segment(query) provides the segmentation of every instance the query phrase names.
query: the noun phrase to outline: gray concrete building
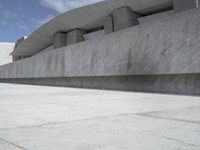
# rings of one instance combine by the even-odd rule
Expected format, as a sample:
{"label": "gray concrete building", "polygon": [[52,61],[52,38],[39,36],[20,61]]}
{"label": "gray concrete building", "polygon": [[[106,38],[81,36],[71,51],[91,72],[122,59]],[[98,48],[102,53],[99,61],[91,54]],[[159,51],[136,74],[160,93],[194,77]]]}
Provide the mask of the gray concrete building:
{"label": "gray concrete building", "polygon": [[200,94],[200,17],[199,0],[106,0],[101,2],[78,8],[62,14],[54,18],[39,28],[27,37],[23,37],[16,42],[14,50],[11,54],[14,62],[0,67],[0,82],[7,82],[59,86],[108,89],[154,92],[159,92],[183,94]]}

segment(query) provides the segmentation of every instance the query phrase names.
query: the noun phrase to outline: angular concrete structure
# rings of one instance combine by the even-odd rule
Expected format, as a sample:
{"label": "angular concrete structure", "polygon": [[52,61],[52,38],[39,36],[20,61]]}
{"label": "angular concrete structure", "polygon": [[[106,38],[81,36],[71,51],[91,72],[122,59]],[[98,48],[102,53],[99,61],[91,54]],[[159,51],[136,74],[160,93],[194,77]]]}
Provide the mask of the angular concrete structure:
{"label": "angular concrete structure", "polygon": [[56,49],[66,46],[66,33],[60,32],[58,32],[54,34],[53,39],[53,48]]}
{"label": "angular concrete structure", "polygon": [[107,16],[104,23],[104,33],[106,34],[114,32],[114,30],[113,17],[111,16]]}
{"label": "angular concrete structure", "polygon": [[[196,7],[193,9],[185,9],[185,11],[179,11],[177,0],[140,0],[139,4],[137,0],[107,0],[102,2],[72,10],[56,17],[46,24],[38,29],[20,44],[16,47],[12,55],[21,57],[28,56],[32,56],[0,67],[0,82],[7,82],[61,86],[72,87],[95,88],[125,90],[155,92],[160,92],[184,94],[200,94],[200,63],[199,59],[200,53],[199,46],[200,48],[200,10]],[[192,6],[195,2],[191,1]]]}
{"label": "angular concrete structure", "polygon": [[198,0],[174,0],[174,9],[176,12],[180,12],[191,9],[195,8],[199,8],[200,4],[199,5],[200,1]]}
{"label": "angular concrete structure", "polygon": [[138,19],[139,15],[135,13],[128,7],[124,7],[114,10],[113,14],[114,24],[114,31],[118,31],[132,26],[138,25],[139,23],[137,17]]}

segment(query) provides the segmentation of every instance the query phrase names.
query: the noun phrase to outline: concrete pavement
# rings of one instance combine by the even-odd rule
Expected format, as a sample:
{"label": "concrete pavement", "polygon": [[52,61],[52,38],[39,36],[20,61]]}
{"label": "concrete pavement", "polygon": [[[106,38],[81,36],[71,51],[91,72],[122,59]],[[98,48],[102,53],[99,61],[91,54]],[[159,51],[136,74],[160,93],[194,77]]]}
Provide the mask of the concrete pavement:
{"label": "concrete pavement", "polygon": [[141,93],[97,90],[52,87],[6,84],[0,83],[0,150],[134,150],[199,150],[200,148],[200,97],[169,95]]}

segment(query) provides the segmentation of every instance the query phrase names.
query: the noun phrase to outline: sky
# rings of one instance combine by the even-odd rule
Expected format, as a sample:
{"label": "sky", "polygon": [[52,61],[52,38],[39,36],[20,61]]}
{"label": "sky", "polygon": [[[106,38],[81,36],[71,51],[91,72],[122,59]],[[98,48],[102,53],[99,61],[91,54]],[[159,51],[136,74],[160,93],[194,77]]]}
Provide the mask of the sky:
{"label": "sky", "polygon": [[0,0],[0,42],[14,42],[21,37],[30,35],[30,34],[43,24],[51,19],[56,16],[71,9],[97,2],[101,1],[103,0]]}

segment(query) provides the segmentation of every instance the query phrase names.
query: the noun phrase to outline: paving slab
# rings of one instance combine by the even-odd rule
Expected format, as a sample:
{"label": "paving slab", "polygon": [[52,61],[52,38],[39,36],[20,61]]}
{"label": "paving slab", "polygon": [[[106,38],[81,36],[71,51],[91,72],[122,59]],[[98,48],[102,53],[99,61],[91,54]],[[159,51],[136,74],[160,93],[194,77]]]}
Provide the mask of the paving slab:
{"label": "paving slab", "polygon": [[7,84],[0,83],[0,150],[16,150],[20,149],[31,150],[105,150],[131,150],[135,149],[140,150],[200,150],[200,97],[196,96],[167,95],[159,94],[127,92],[83,89],[53,87]]}

